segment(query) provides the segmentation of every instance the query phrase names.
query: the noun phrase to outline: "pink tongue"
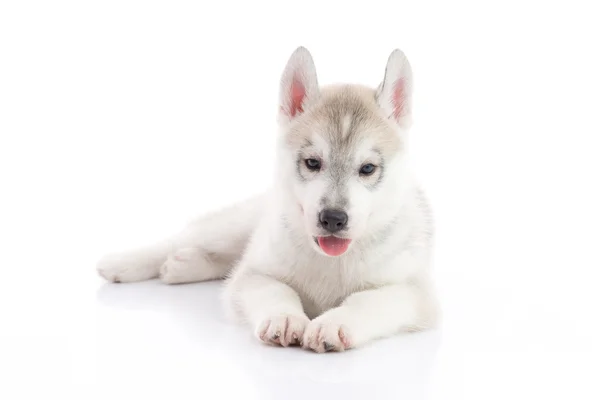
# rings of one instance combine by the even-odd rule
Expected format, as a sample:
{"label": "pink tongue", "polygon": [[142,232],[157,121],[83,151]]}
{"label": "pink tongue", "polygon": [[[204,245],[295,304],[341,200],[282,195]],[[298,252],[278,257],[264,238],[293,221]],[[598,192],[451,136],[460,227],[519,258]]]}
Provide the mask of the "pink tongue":
{"label": "pink tongue", "polygon": [[338,256],[346,252],[352,239],[344,239],[331,236],[328,237],[317,237],[318,243],[321,248],[327,255],[332,256]]}

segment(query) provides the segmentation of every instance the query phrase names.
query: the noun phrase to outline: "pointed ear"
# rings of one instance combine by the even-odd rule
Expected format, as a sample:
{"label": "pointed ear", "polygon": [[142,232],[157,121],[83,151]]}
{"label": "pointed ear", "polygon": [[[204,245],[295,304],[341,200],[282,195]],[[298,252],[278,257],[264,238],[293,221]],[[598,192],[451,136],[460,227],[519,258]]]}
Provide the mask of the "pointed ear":
{"label": "pointed ear", "polygon": [[395,49],[388,58],[384,79],[377,91],[377,101],[389,118],[393,120],[399,125],[403,127],[409,127],[411,123],[412,72],[411,67],[405,54],[401,50]]}
{"label": "pointed ear", "polygon": [[315,102],[319,97],[319,90],[315,66],[310,52],[305,47],[299,47],[292,54],[281,77],[279,103],[280,101],[280,116],[283,120],[290,121],[300,115],[310,104]]}

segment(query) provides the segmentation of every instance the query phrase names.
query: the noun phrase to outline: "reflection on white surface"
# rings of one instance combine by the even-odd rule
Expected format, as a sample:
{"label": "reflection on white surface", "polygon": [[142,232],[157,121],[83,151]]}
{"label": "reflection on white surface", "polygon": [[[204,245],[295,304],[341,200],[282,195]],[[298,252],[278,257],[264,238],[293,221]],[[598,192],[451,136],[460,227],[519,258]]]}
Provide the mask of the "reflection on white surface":
{"label": "reflection on white surface", "polygon": [[[269,347],[258,342],[247,327],[233,324],[224,317],[220,300],[220,281],[168,287],[152,280],[144,283],[114,285],[101,283],[97,291],[96,314],[95,382],[107,399],[114,396],[101,382],[109,382],[117,388],[136,388],[134,393],[145,392],[153,399],[159,388],[180,398],[243,399],[440,399],[503,399],[509,397],[528,399],[555,395],[586,399],[597,399],[598,343],[594,336],[598,326],[596,320],[581,321],[576,333],[569,328],[577,324],[575,313],[562,315],[544,311],[544,305],[521,296],[517,289],[504,300],[493,288],[470,291],[480,301],[463,301],[460,296],[446,298],[447,311],[441,330],[399,336],[374,342],[367,346],[342,353],[317,354],[296,348]],[[561,323],[551,329],[551,322],[561,319]],[[519,325],[510,322],[521,320]]]}
{"label": "reflection on white surface", "polygon": [[249,398],[272,399],[280,398],[295,399],[313,397],[320,392],[345,398],[358,398],[395,399],[400,398],[425,399],[433,365],[440,340],[439,331],[400,336],[376,342],[363,348],[339,353],[317,354],[297,348],[280,348],[263,345],[256,340],[247,327],[236,325],[224,319],[219,298],[219,283],[215,282],[176,286],[166,286],[155,281],[129,285],[102,285],[98,291],[98,373],[106,380],[148,381],[163,381],[171,379],[176,382],[202,381],[202,389],[198,392],[217,393],[225,399],[242,393]]}

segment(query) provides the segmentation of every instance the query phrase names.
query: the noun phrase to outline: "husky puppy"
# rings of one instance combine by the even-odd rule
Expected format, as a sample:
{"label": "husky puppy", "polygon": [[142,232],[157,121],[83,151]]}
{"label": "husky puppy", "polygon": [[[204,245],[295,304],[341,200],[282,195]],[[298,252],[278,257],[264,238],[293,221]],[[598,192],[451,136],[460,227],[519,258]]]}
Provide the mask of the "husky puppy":
{"label": "husky puppy", "polygon": [[340,351],[360,346],[375,339],[405,332],[432,328],[437,321],[438,309],[430,274],[433,229],[430,210],[423,193],[411,175],[408,160],[408,133],[411,123],[411,98],[413,86],[411,68],[403,52],[395,49],[389,57],[383,81],[376,89],[355,85],[319,86],[313,58],[307,49],[300,47],[291,56],[281,77],[276,175],[271,190],[264,195],[199,218],[173,237],[144,248],[104,257],[98,264],[99,274],[111,282],[129,282],[158,278],[169,284],[192,282],[226,278],[224,298],[231,314],[251,326],[257,339],[268,344],[280,346],[299,345],[317,352]]}

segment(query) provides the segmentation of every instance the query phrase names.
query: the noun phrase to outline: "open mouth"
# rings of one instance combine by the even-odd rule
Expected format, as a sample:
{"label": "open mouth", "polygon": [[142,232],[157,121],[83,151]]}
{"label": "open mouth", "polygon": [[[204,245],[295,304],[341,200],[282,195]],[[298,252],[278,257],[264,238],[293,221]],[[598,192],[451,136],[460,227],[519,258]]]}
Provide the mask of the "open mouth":
{"label": "open mouth", "polygon": [[350,239],[346,239],[333,236],[320,236],[315,238],[315,241],[318,245],[327,255],[332,256],[340,256],[346,252],[352,240]]}

